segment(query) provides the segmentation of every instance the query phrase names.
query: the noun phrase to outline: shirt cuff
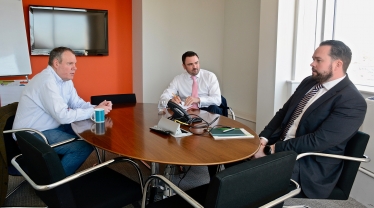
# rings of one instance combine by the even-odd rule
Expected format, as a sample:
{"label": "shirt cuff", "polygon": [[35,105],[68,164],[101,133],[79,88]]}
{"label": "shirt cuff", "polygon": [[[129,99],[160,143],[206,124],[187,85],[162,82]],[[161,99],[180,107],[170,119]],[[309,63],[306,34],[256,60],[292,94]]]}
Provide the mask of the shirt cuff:
{"label": "shirt cuff", "polygon": [[264,137],[259,137],[264,140],[268,143],[268,139]]}

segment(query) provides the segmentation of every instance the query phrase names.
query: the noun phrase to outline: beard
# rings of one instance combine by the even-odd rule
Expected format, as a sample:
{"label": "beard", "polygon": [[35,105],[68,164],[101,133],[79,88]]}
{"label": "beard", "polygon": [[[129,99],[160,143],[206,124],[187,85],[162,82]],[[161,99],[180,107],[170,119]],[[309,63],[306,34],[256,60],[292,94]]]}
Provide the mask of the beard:
{"label": "beard", "polygon": [[312,68],[312,71],[316,73],[317,74],[312,74],[312,78],[316,81],[321,84],[325,82],[331,78],[333,74],[332,69],[332,64],[331,66],[330,64],[329,69],[327,72],[323,72],[321,73],[317,71]]}

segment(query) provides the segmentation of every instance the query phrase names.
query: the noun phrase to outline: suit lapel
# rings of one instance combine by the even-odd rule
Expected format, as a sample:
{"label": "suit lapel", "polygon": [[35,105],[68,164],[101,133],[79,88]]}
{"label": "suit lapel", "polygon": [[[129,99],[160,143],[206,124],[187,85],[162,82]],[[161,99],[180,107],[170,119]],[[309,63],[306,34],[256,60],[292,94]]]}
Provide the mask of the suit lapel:
{"label": "suit lapel", "polygon": [[313,80],[311,76],[307,78],[308,80],[305,81],[305,83],[301,83],[299,87],[295,92],[293,95],[292,100],[290,103],[289,109],[288,109],[283,121],[283,124],[286,125],[290,119],[297,106],[306,93],[317,83],[315,80]]}
{"label": "suit lapel", "polygon": [[303,119],[308,117],[310,113],[314,111],[317,108],[323,103],[325,102],[336,95],[336,94],[347,86],[352,83],[349,79],[347,74],[347,76],[346,77],[332,88],[329,90],[314,102],[312,103],[304,113],[300,121],[301,124]]}

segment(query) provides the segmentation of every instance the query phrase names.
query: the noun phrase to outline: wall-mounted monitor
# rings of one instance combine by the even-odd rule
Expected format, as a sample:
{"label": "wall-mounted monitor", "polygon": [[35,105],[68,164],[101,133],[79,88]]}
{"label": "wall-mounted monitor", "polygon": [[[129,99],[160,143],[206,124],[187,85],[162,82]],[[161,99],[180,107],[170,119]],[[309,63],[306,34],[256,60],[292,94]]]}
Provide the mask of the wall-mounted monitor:
{"label": "wall-mounted monitor", "polygon": [[49,55],[50,51],[54,48],[62,46],[71,48],[77,55],[108,55],[108,10],[102,10],[70,8],[39,6],[29,6],[30,32],[31,55]]}

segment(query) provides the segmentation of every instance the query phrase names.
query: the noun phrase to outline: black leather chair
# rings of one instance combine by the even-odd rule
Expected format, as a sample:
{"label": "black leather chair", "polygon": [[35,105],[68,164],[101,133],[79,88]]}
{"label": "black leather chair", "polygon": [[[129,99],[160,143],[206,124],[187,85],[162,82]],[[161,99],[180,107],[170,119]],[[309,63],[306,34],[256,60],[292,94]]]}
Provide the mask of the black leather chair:
{"label": "black leather chair", "polygon": [[[131,203],[137,202],[141,199],[142,193],[142,177],[138,165],[131,160],[121,157],[110,160],[93,167],[74,174],[67,178],[59,158],[55,151],[48,145],[30,133],[25,131],[15,132],[22,154],[12,159],[12,163],[17,170],[21,173],[35,190],[38,195],[48,207],[122,207]],[[128,162],[134,166],[138,172],[140,184],[115,171],[107,166],[119,162]],[[21,158],[24,160],[27,168],[27,175],[17,162]]]}
{"label": "black leather chair", "polygon": [[0,205],[3,205],[6,199],[15,191],[21,186],[22,182],[14,189],[7,194],[9,175],[16,176],[21,176],[21,174],[15,169],[11,163],[12,158],[20,153],[18,146],[13,138],[11,134],[4,134],[3,131],[12,129],[14,119],[18,104],[17,102],[11,104],[4,106],[0,108],[0,131],[1,129],[0,138],[0,168],[1,166],[0,174],[0,178],[1,182],[0,187]]}
{"label": "black leather chair", "polygon": [[228,111],[230,111],[231,116],[233,120],[236,120],[235,114],[231,107],[228,107],[227,101],[226,98],[221,95],[221,105],[219,106],[222,110],[222,115],[228,117],[229,113],[228,115]]}
{"label": "black leather chair", "polygon": [[111,103],[113,104],[117,104],[132,103],[136,103],[136,95],[134,94],[111,94],[107,95],[99,95],[91,96],[91,104],[96,105],[100,104],[101,102],[105,100],[113,102]]}
{"label": "black leather chair", "polygon": [[[164,177],[159,175],[152,175],[147,181],[143,192],[142,207],[198,207],[214,207],[218,208],[235,207],[270,207],[280,203],[286,199],[292,197],[300,192],[300,188],[297,184],[295,189],[289,193],[288,189],[292,172],[296,159],[297,154],[292,151],[288,152],[282,152],[278,153],[254,160],[248,161],[226,169],[216,174],[209,184],[203,185],[184,192]],[[149,183],[155,179],[160,179],[175,191],[177,195],[152,203],[146,204],[146,194]]]}
{"label": "black leather chair", "polygon": [[[298,155],[297,159],[307,156],[329,157],[333,158],[344,159],[344,166],[342,172],[336,185],[327,199],[334,200],[346,200],[348,199],[355,179],[361,162],[370,162],[370,158],[364,155],[365,150],[370,137],[368,134],[359,131],[348,141],[345,151],[344,156],[340,155],[336,155],[319,153],[305,153]],[[301,192],[293,198],[309,198]],[[307,207],[303,205],[297,206],[285,206],[288,207]]]}
{"label": "black leather chair", "polygon": [[[134,94],[109,94],[107,95],[99,95],[91,96],[91,104],[94,105],[98,105],[105,100],[110,101],[111,101],[115,108],[115,104],[127,104],[125,103],[135,104],[136,102],[136,95]],[[105,150],[102,150],[102,156],[101,160],[104,161],[105,161]],[[146,163],[142,161],[148,168],[150,166]],[[98,153],[98,149],[96,146],[95,149]]]}

